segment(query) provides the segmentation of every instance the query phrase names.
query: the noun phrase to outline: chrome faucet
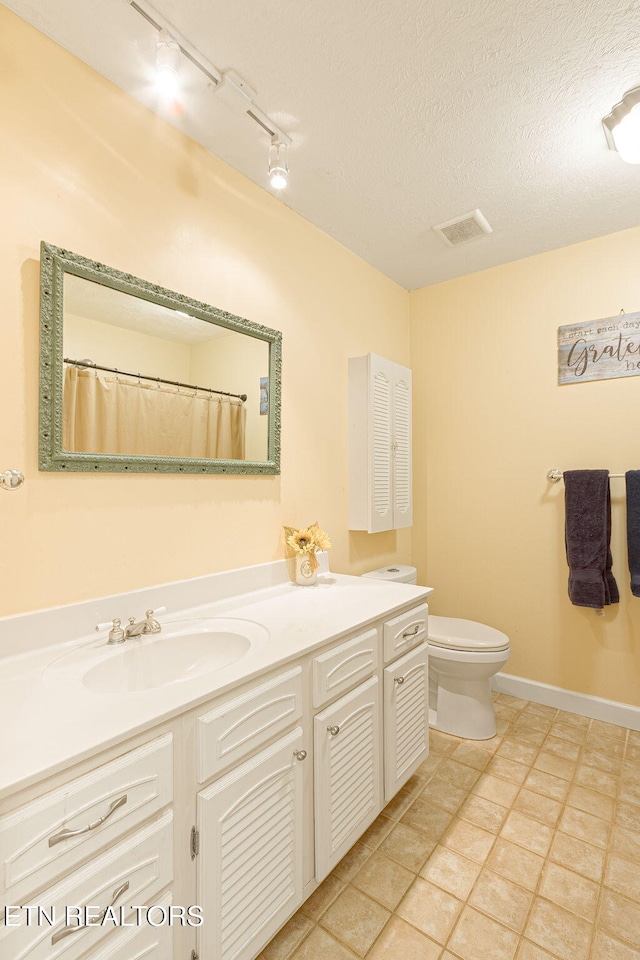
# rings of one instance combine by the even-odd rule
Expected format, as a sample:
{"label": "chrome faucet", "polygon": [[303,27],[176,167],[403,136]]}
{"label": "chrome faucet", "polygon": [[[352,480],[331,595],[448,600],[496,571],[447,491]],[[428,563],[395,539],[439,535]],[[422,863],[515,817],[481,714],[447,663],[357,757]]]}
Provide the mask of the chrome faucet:
{"label": "chrome faucet", "polygon": [[154,617],[154,611],[150,609],[146,611],[145,619],[136,623],[134,616],[129,618],[129,623],[124,630],[124,639],[150,634],[157,634],[161,632],[161,624]]}
{"label": "chrome faucet", "polygon": [[155,610],[147,610],[145,618],[137,623],[134,617],[129,617],[129,623],[123,630],[120,618],[114,618],[112,623],[98,623],[94,629],[98,632],[109,629],[108,636],[108,644],[119,644],[125,642],[128,638],[151,634],[157,634],[161,632],[161,625],[155,617],[166,612],[166,606],[162,606]]}

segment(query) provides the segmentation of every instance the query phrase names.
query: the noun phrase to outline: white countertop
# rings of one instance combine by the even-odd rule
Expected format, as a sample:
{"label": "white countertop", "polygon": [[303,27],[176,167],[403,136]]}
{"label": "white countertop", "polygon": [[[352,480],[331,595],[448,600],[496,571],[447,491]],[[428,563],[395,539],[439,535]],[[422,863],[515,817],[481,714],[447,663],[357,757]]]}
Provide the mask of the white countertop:
{"label": "white countertop", "polygon": [[[105,693],[87,689],[77,677],[51,679],[44,671],[63,653],[96,641],[96,633],[0,659],[0,799],[118,742],[173,717],[238,684],[311,651],[325,643],[427,598],[430,588],[330,573],[319,574],[317,586],[299,587],[286,581],[185,609],[172,609],[160,622],[199,617],[232,617],[253,621],[266,627],[270,635],[268,642],[249,651],[243,658],[215,672],[150,690]],[[35,613],[33,622],[41,630],[48,612]],[[53,633],[60,635],[61,607],[52,612],[59,620]],[[16,631],[25,630],[28,614],[16,622]],[[2,629],[10,629],[12,618],[4,618]],[[75,605],[75,620],[82,605]],[[163,588],[155,587],[156,597]]]}

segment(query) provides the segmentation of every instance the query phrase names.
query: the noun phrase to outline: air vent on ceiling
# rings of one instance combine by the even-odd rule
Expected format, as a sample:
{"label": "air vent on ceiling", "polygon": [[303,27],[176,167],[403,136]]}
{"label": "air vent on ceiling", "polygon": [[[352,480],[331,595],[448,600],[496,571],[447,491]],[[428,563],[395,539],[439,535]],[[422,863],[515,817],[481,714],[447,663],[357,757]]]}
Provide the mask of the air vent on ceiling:
{"label": "air vent on ceiling", "polygon": [[479,210],[476,209],[461,216],[433,227],[434,231],[439,234],[445,243],[450,246],[457,246],[485,236],[492,232],[492,228]]}

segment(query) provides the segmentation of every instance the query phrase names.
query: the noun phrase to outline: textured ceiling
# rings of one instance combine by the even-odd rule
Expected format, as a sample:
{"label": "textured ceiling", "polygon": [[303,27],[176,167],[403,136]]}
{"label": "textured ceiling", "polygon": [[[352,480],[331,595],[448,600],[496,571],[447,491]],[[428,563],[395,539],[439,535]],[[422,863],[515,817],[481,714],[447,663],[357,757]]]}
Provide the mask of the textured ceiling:
{"label": "textured ceiling", "polygon": [[224,327],[134,296],[101,284],[65,272],[64,281],[64,312],[82,318],[187,345],[206,343],[221,337],[240,336]]}
{"label": "textured ceiling", "polygon": [[[218,70],[235,69],[257,92],[256,104],[292,137],[289,188],[282,193],[282,201],[409,290],[640,223],[640,167],[627,165],[607,148],[600,120],[630,87],[640,84],[640,6],[627,0],[465,0],[316,0],[312,4],[295,0],[154,0],[154,5]],[[8,0],[4,4],[152,108],[156,98],[151,84],[156,33],[124,0],[46,0]],[[193,68],[186,70],[182,116],[173,122],[265,189],[268,136],[245,116],[237,116],[219,103],[206,79]],[[430,227],[479,207],[495,231],[489,237],[448,249]]]}

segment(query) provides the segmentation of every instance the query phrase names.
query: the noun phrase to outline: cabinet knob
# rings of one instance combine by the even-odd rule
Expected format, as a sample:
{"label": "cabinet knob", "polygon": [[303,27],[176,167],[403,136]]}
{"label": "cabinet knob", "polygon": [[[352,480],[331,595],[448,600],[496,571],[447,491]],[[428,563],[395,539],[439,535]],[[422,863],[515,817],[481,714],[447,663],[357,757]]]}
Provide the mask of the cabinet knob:
{"label": "cabinet knob", "polygon": [[306,760],[307,755],[307,751],[303,749],[301,750],[295,750],[293,753],[294,758],[300,761]]}
{"label": "cabinet knob", "polygon": [[405,681],[405,677],[399,676],[401,677],[395,677],[394,679],[394,683],[398,685],[402,685]]}
{"label": "cabinet knob", "polygon": [[412,630],[407,630],[402,633],[402,637],[405,638],[416,636],[419,632],[421,628],[421,624],[416,624]]}
{"label": "cabinet knob", "polygon": [[340,731],[340,727],[337,725],[331,725],[327,727],[327,730],[331,736],[336,736]]}

